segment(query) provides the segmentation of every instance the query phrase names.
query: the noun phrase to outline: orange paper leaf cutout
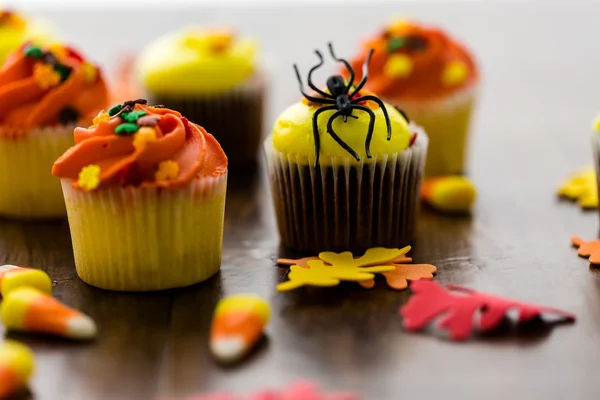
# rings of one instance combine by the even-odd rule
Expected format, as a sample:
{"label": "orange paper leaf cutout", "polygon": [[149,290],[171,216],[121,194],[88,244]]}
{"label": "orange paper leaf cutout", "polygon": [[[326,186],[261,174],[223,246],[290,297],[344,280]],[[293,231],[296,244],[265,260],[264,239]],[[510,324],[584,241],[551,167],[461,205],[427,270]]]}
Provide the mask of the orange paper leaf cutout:
{"label": "orange paper leaf cutout", "polygon": [[578,255],[584,257],[589,257],[590,263],[595,264],[600,264],[600,240],[596,240],[587,242],[576,236],[571,237],[572,244],[576,247],[578,247]]}

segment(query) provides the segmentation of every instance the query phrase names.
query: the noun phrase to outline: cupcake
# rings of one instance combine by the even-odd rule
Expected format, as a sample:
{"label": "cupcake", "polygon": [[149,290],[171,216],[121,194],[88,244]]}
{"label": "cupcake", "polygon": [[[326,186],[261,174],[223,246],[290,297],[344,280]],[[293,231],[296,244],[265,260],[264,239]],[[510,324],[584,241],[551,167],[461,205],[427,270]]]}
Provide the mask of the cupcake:
{"label": "cupcake", "polygon": [[146,106],[146,100],[136,100],[117,105],[97,116],[90,128],[78,128],[74,130],[75,145],[55,162],[51,173],[60,178],[67,208],[77,273],[82,280],[91,285],[104,289],[124,291],[147,291],[182,287],[203,281],[214,275],[220,269],[227,173],[227,159],[218,142],[200,126],[190,122],[179,113],[166,108]]}
{"label": "cupcake", "polygon": [[73,144],[72,132],[75,126],[88,126],[96,114],[107,105],[108,94],[106,85],[97,67],[86,60],[72,48],[56,45],[46,49],[27,44],[10,55],[0,70],[0,215],[6,217],[33,219],[42,218],[53,218],[67,216],[60,184],[49,174],[54,160]]}
{"label": "cupcake", "polygon": [[178,110],[193,122],[200,123],[217,138],[228,156],[231,168],[251,165],[256,161],[258,148],[261,140],[263,125],[263,108],[265,89],[264,80],[256,64],[257,45],[253,40],[239,38],[232,31],[189,28],[161,38],[148,46],[139,57],[136,67],[141,78],[146,95],[151,103],[160,104]]}
{"label": "cupcake", "polygon": [[359,80],[362,76],[361,66],[364,62],[370,49],[376,49],[369,67],[369,78],[365,87],[377,93],[386,101],[403,109],[409,117],[425,129],[430,139],[427,162],[425,169],[426,176],[435,176],[460,174],[465,171],[465,163],[468,131],[472,112],[476,98],[479,79],[478,69],[472,56],[467,49],[439,29],[405,21],[400,21],[391,25],[375,36],[365,42],[359,54],[351,61]]}
{"label": "cupcake", "polygon": [[[308,94],[302,89],[303,99],[285,110],[275,122],[272,133],[264,142],[272,194],[282,245],[296,250],[313,254],[322,251],[351,251],[355,253],[373,247],[402,247],[410,243],[413,236],[428,140],[423,130],[406,119],[401,111],[383,102],[373,94],[362,88],[363,83],[344,81],[341,76],[329,77],[326,88],[320,89],[311,81],[313,68],[308,75],[308,84],[316,93]],[[345,62],[336,58],[330,44],[330,53],[335,60]],[[321,53],[317,52],[320,61],[317,67],[323,64]],[[296,68],[298,79],[302,88],[302,78]]]}
{"label": "cupcake", "polygon": [[25,17],[25,16],[9,10],[0,9],[0,67],[10,53],[18,49],[24,42],[29,41],[39,46],[47,45],[54,41],[56,35],[48,24],[39,20]]}

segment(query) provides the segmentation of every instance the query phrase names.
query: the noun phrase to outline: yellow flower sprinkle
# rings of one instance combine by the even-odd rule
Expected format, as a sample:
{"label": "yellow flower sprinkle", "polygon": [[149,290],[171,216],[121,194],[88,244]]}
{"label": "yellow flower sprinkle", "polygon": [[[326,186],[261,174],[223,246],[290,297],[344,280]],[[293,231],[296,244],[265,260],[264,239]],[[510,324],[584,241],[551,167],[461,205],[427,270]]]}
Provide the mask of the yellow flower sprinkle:
{"label": "yellow flower sprinkle", "polygon": [[135,148],[139,151],[145,147],[147,143],[156,141],[157,137],[155,128],[150,127],[141,127],[135,134],[133,144]]}
{"label": "yellow flower sprinkle", "polygon": [[79,174],[79,178],[77,184],[81,188],[89,191],[95,189],[99,186],[100,180],[100,176],[101,170],[99,166],[94,164],[92,164],[85,167],[81,170]]}
{"label": "yellow flower sprinkle", "polygon": [[106,112],[103,110],[98,113],[98,114],[93,120],[93,124],[90,128],[90,129],[95,127],[102,122],[108,122],[110,119],[110,115]]}
{"label": "yellow flower sprinkle", "polygon": [[68,54],[68,52],[66,48],[60,44],[59,43],[55,43],[49,46],[49,50],[55,55],[58,60],[62,60],[66,58]]}
{"label": "yellow flower sprinkle", "polygon": [[60,83],[61,77],[59,73],[55,71],[51,65],[41,63],[37,63],[34,67],[34,78],[37,84],[43,89],[47,89],[56,86]]}
{"label": "yellow flower sprinkle", "polygon": [[413,63],[412,59],[408,56],[404,54],[393,54],[389,59],[385,65],[384,70],[384,74],[389,77],[396,78],[403,78],[408,76],[411,74],[413,67]]}
{"label": "yellow flower sprinkle", "polygon": [[98,78],[98,69],[92,64],[87,62],[83,62],[81,66],[84,77],[84,79],[87,84],[91,84],[95,82]]}
{"label": "yellow flower sprinkle", "polygon": [[445,67],[443,72],[442,79],[443,84],[448,86],[457,85],[463,83],[467,78],[469,73],[467,65],[463,62],[459,61],[452,61],[447,63]]}
{"label": "yellow flower sprinkle", "polygon": [[173,179],[177,177],[179,173],[180,168],[177,162],[172,160],[168,160],[160,163],[158,170],[155,174],[156,181],[164,181]]}

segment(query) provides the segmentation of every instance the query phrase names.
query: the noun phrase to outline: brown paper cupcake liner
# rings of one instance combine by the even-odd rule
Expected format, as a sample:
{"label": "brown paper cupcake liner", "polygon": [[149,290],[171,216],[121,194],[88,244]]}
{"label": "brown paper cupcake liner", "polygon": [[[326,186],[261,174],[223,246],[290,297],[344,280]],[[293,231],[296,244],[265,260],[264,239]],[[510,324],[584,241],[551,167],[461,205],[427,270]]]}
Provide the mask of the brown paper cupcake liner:
{"label": "brown paper cupcake liner", "polygon": [[149,104],[161,104],[168,108],[176,110],[191,121],[202,126],[218,140],[228,157],[230,169],[254,164],[257,159],[258,149],[262,138],[264,114],[265,88],[264,78],[260,74],[256,74],[244,84],[223,94],[199,95],[192,97],[175,97],[160,95],[148,94]]}
{"label": "brown paper cupcake liner", "polygon": [[271,140],[267,139],[265,146],[272,194],[282,245],[299,251],[313,254],[323,251],[347,251],[360,252],[372,247],[402,247],[409,244],[414,236],[415,220],[419,205],[419,195],[428,143],[428,137],[421,129],[411,125],[411,129],[418,132],[417,140],[410,149],[355,164],[344,158],[338,158],[322,163],[316,170],[307,157],[284,155],[273,148]]}

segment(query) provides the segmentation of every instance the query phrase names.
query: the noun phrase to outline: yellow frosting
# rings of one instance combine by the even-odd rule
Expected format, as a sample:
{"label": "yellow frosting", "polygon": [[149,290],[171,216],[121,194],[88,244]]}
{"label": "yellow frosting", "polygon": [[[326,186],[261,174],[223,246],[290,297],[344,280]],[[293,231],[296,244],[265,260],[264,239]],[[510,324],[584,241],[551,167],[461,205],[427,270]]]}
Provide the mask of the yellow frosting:
{"label": "yellow frosting", "polygon": [[[299,102],[285,110],[274,124],[272,139],[275,150],[282,153],[308,157],[309,162],[314,162],[315,148],[312,123],[314,112],[320,107]],[[408,147],[411,137],[408,123],[394,107],[386,104],[386,109],[389,115],[392,131],[391,139],[387,141],[387,128],[382,109],[378,107],[372,110],[375,115],[374,133],[372,137],[370,149],[373,159],[383,155],[403,151]],[[359,156],[362,162],[368,160],[366,156],[365,143],[370,117],[366,112],[354,109],[353,114],[359,117],[358,119],[350,118],[344,124],[343,117],[338,117],[333,124],[333,129]],[[335,111],[325,111],[319,115],[318,125],[320,140],[320,163],[326,163],[329,157],[345,157],[352,163],[357,163],[355,159],[340,146],[327,132],[327,124],[330,117]]]}
{"label": "yellow frosting", "polygon": [[237,39],[232,32],[225,30],[211,30],[195,28],[188,29],[165,36],[150,44],[142,53],[138,61],[138,69],[145,85],[148,90],[156,94],[179,96],[223,92],[229,90],[242,83],[254,73],[257,44],[251,39]]}
{"label": "yellow frosting", "polygon": [[23,15],[15,14],[6,15],[8,11],[0,8],[0,65],[3,64],[8,54],[17,49],[26,41],[32,41],[35,45],[42,46],[52,43],[57,38],[52,28],[45,23],[40,21],[26,19]]}

